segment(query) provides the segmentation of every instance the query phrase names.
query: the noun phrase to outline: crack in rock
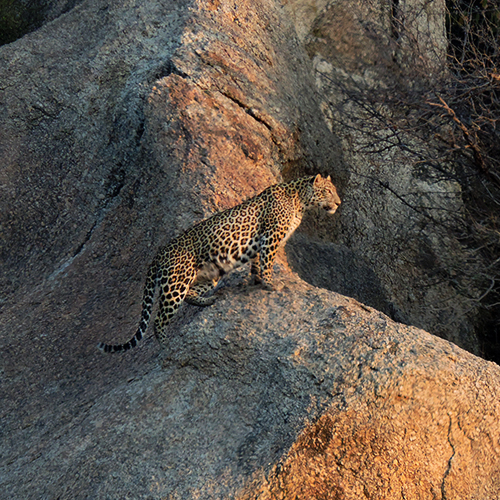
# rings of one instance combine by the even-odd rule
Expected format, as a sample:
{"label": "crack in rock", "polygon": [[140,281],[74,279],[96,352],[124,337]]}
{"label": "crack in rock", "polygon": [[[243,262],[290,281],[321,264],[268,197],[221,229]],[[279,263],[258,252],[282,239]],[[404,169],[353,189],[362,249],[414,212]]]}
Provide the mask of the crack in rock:
{"label": "crack in rock", "polygon": [[441,488],[442,500],[446,500],[447,496],[446,495],[446,480],[451,471],[453,459],[456,453],[455,447],[451,440],[452,420],[451,416],[448,414],[449,419],[449,423],[447,437],[448,442],[452,450],[452,454],[448,460],[447,467],[442,479]]}

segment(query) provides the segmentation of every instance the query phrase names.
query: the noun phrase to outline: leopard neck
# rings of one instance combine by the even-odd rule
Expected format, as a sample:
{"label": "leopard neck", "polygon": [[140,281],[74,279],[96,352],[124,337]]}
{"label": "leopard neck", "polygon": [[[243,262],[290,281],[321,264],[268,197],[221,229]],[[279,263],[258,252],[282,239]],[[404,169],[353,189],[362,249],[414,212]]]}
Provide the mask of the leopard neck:
{"label": "leopard neck", "polygon": [[298,198],[298,202],[299,202],[302,209],[303,210],[307,208],[311,205],[314,194],[313,185],[314,177],[303,177],[292,181],[286,184],[286,190],[289,195],[294,198]]}

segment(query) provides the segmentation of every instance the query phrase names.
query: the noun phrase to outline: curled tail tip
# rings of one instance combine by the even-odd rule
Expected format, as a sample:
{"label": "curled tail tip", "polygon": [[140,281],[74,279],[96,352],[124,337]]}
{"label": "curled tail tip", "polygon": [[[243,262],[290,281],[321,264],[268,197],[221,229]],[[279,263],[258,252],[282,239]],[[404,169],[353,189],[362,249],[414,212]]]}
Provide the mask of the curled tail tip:
{"label": "curled tail tip", "polygon": [[107,345],[107,344],[100,342],[101,343],[97,344],[97,348],[100,352],[105,353],[111,352],[110,346]]}
{"label": "curled tail tip", "polygon": [[101,342],[97,345],[97,349],[103,353],[107,353],[120,352],[126,350],[122,345],[117,346],[111,345],[106,344]]}
{"label": "curled tail tip", "polygon": [[143,337],[143,332],[139,329],[133,337],[127,342],[125,344],[111,345],[100,342],[97,347],[101,352],[106,353],[123,352],[128,350],[137,346],[139,342]]}
{"label": "curled tail tip", "polygon": [[104,353],[108,353],[123,352],[128,350],[137,346],[142,337],[142,334],[137,333],[131,340],[124,344],[115,345],[111,345],[100,342],[97,347],[100,351]]}

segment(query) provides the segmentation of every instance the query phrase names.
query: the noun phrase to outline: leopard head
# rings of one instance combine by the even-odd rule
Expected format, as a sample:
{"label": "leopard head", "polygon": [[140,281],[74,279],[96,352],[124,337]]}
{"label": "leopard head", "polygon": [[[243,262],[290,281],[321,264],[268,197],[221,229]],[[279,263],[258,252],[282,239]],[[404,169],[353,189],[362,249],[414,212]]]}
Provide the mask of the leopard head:
{"label": "leopard head", "polygon": [[313,179],[313,193],[310,202],[311,205],[315,205],[325,209],[330,214],[334,214],[341,203],[340,197],[338,195],[336,188],[333,184],[330,177],[324,178],[319,174]]}

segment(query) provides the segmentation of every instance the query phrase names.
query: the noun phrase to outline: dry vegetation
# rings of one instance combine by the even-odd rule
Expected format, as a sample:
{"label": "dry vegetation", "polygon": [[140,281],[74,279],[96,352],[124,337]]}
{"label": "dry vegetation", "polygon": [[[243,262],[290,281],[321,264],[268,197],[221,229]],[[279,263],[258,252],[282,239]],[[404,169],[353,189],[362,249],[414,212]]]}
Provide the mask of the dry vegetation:
{"label": "dry vegetation", "polygon": [[[446,262],[436,279],[448,280],[470,303],[470,311],[479,309],[481,350],[486,358],[500,362],[500,69],[497,64],[500,59],[500,5],[490,0],[448,0],[446,29],[448,48],[442,71],[429,71],[425,64],[408,65],[394,80],[370,87],[368,93],[364,81],[330,79],[330,83],[345,97],[343,101],[331,105],[337,108],[332,114],[342,128],[350,128],[363,138],[364,152],[389,157],[397,150],[399,160],[403,154],[416,173],[439,191],[444,183],[458,185],[464,209],[459,210],[443,196],[437,197],[428,192],[400,192],[391,185],[378,182],[407,206],[416,211],[438,230],[443,239],[452,239],[466,251],[468,262]],[[405,64],[398,55],[398,44],[418,48],[417,40],[411,40],[403,25],[405,21],[393,12],[393,67]],[[356,111],[351,117],[345,114],[354,103]]]}
{"label": "dry vegetation", "polygon": [[497,64],[500,59],[500,6],[491,0],[469,1],[451,0],[448,5],[449,13],[448,31],[449,35],[449,58],[450,78],[443,82],[441,92],[432,100],[427,101],[428,105],[434,107],[436,113],[449,122],[449,132],[440,137],[444,150],[454,162],[457,179],[461,184],[467,209],[465,229],[460,238],[481,255],[484,265],[480,276],[483,282],[483,294],[478,298],[485,311],[485,333],[483,339],[485,353],[498,362],[500,358],[500,69]]}

